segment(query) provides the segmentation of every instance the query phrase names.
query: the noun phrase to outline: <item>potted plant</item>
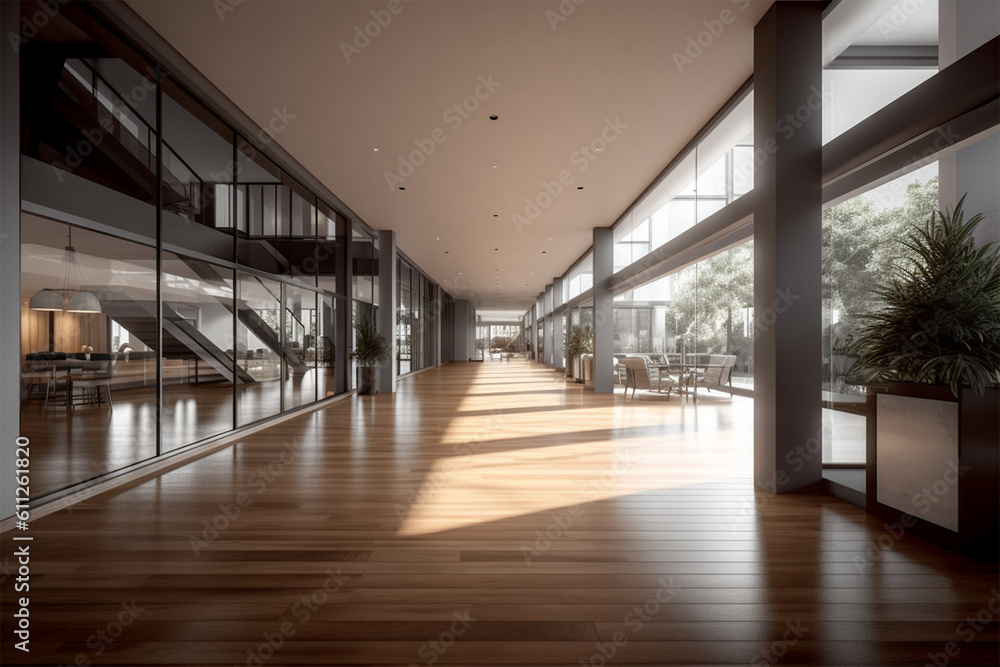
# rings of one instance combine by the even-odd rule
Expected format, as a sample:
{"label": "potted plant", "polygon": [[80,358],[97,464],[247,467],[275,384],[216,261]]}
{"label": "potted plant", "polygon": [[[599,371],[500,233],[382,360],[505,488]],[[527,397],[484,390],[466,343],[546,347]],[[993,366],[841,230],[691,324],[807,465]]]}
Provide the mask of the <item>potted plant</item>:
{"label": "potted plant", "polygon": [[580,362],[580,355],[593,353],[593,331],[591,325],[574,325],[571,329],[567,338],[566,351],[567,364],[566,369],[567,377],[573,377],[582,381],[584,374]]}
{"label": "potted plant", "polygon": [[876,292],[885,306],[863,318],[863,324],[849,351],[857,359],[850,372],[863,378],[869,385],[867,455],[867,505],[870,512],[898,522],[903,511],[904,527],[958,550],[997,558],[1000,515],[1000,419],[1000,253],[997,242],[976,247],[974,229],[985,216],[980,214],[965,219],[964,196],[953,209],[935,213],[921,226],[915,226],[903,244],[910,255],[899,263],[882,288]]}
{"label": "potted plant", "polygon": [[365,315],[356,324],[356,340],[355,347],[349,354],[349,358],[355,361],[360,368],[360,380],[358,394],[375,394],[375,368],[378,364],[386,362],[389,358],[389,346],[384,336],[378,333],[375,322],[371,316]]}

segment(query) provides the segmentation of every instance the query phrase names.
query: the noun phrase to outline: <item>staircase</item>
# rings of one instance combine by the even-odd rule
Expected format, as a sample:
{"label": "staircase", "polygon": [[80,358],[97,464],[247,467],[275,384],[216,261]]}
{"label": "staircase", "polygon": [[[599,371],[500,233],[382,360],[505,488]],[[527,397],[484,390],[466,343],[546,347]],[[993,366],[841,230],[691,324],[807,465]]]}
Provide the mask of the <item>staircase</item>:
{"label": "staircase", "polygon": [[[169,306],[163,303],[162,357],[166,359],[197,359],[205,362],[228,382],[234,382],[233,359]],[[139,302],[120,298],[102,301],[102,312],[112,319],[153,350],[157,348],[156,302]],[[235,383],[254,383],[254,378],[237,365],[235,375]]]}

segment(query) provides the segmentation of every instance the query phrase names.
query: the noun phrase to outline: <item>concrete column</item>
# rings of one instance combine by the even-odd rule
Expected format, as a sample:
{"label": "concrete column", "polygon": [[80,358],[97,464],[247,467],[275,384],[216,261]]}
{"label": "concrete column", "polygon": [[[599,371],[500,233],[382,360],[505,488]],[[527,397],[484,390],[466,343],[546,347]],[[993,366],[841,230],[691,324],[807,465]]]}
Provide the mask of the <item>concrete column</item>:
{"label": "concrete column", "polygon": [[594,320],[594,393],[614,393],[613,325],[613,294],[610,288],[610,282],[613,271],[613,240],[611,228],[601,228],[593,229],[593,268]]}
{"label": "concrete column", "polygon": [[[997,166],[1000,162],[1000,135],[995,134],[939,159],[939,201],[941,209],[954,207],[960,197],[966,195],[964,209],[967,214],[986,213],[989,217],[980,223],[976,231],[977,240],[981,245],[1000,240],[1000,190],[996,186]],[[996,36],[1000,33],[1000,3],[977,0],[939,0],[939,69],[944,69]]]}
{"label": "concrete column", "polygon": [[395,232],[388,230],[378,231],[378,283],[379,287],[378,330],[385,338],[389,345],[390,352],[388,361],[377,367],[377,389],[379,393],[394,393],[396,386],[396,357],[397,353],[396,322],[398,306],[397,299],[397,253]]}
{"label": "concrete column", "polygon": [[[564,330],[566,323],[566,314],[553,315],[553,364],[555,369],[566,369],[565,349]],[[555,278],[553,284],[553,310],[563,305],[564,287],[562,278]]]}
{"label": "concrete column", "polygon": [[822,129],[820,105],[822,85],[821,50],[822,3],[793,1],[774,3],[754,28],[754,124],[755,154],[767,157],[756,162],[755,189],[758,199],[754,223],[755,249],[755,362],[754,483],[770,492],[789,492],[822,480],[821,425],[821,225]]}
{"label": "concrete column", "polygon": [[[15,514],[16,440],[19,436],[20,374],[21,342],[20,337],[20,190],[19,53],[8,41],[0,47],[0,143],[5,148],[0,155],[0,350],[4,350],[0,357],[0,486],[4,491],[0,496],[0,517],[7,518]],[[0,33],[16,37],[20,35],[20,2],[1,2],[0,7]]]}

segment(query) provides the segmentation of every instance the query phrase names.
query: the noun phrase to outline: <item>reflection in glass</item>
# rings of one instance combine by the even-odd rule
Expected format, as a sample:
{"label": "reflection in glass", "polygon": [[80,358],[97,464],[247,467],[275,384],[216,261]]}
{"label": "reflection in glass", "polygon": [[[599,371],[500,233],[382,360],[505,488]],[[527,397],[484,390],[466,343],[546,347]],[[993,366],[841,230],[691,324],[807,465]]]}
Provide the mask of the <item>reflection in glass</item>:
{"label": "reflection in glass", "polygon": [[860,379],[848,373],[855,359],[848,355],[848,349],[863,321],[864,316],[878,309],[881,303],[874,292],[891,272],[892,265],[900,259],[904,249],[898,242],[906,237],[909,225],[926,219],[938,206],[937,163],[933,163],[829,208],[823,213],[823,299],[822,303],[823,335],[822,399],[823,403],[823,461],[829,463],[862,463],[866,460],[865,437],[866,430],[865,391]]}
{"label": "reflection in glass", "polygon": [[333,296],[320,293],[319,298],[319,311],[317,321],[318,330],[316,347],[317,399],[321,399],[335,395],[336,326],[336,315],[337,301]]}
{"label": "reflection in glass", "polygon": [[[73,244],[83,286],[100,300],[101,313],[31,310],[28,305],[31,295],[42,289],[52,289],[61,270],[68,225],[22,213],[21,228],[21,394],[22,404],[20,434],[32,441],[32,491],[37,497],[156,456],[156,332],[156,256],[154,248],[74,227]],[[60,294],[67,300],[74,292]]]}
{"label": "reflection in glass", "polygon": [[237,309],[238,316],[236,349],[238,365],[251,380],[238,386],[237,397],[237,424],[241,426],[281,413],[281,379],[284,373],[284,366],[282,362],[281,319],[281,283],[241,271],[238,275],[239,287]]}
{"label": "reflection in glass", "polygon": [[244,370],[235,368],[233,337],[234,326],[233,293],[233,270],[164,251],[162,259],[161,287],[163,300],[162,309],[163,370],[162,411],[162,451],[168,451],[233,429],[233,398],[234,376],[238,385],[252,380]]}
{"label": "reflection in glass", "polygon": [[284,333],[284,357],[286,368],[284,387],[284,411],[314,402],[316,398],[316,336],[317,332],[316,319],[316,292],[285,284]]}
{"label": "reflection in glass", "polygon": [[233,160],[233,131],[206,108],[168,78],[163,84],[162,228],[164,245],[210,255],[220,259],[231,260],[233,256],[233,178],[230,170]]}

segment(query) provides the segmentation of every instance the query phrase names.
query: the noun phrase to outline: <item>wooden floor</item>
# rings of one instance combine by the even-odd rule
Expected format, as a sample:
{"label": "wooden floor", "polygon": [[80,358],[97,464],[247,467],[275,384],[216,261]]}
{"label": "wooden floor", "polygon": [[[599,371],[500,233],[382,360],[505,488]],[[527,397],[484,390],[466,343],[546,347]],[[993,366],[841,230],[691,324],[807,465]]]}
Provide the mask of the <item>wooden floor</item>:
{"label": "wooden floor", "polygon": [[396,395],[356,397],[280,425],[186,466],[31,522],[31,653],[13,651],[11,620],[15,563],[11,533],[3,536],[3,664],[321,665],[348,664],[774,664],[857,665],[998,664],[998,565],[972,561],[910,535],[894,534],[853,506],[826,496],[755,496],[751,482],[752,401],[708,394],[698,401],[598,395],[534,364],[515,362],[501,364],[451,364],[401,380]]}

